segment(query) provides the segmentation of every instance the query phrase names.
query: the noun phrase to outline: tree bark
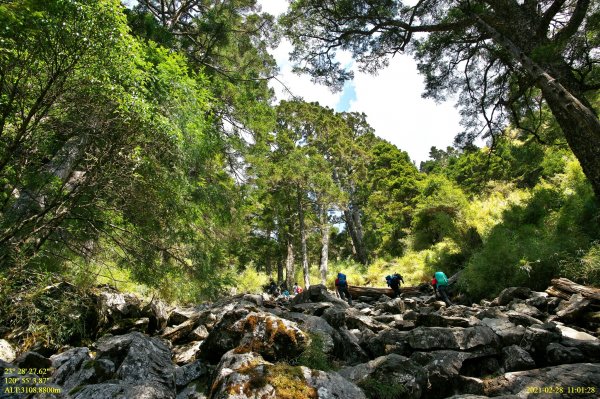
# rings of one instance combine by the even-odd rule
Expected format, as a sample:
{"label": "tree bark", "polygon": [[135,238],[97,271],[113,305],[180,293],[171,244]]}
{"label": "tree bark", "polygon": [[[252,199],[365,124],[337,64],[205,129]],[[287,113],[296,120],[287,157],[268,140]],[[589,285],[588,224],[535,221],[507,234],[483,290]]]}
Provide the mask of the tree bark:
{"label": "tree bark", "polygon": [[329,237],[330,227],[327,218],[327,211],[326,207],[322,207],[321,212],[321,247],[320,266],[321,284],[326,285],[328,266]]}
{"label": "tree bark", "polygon": [[288,291],[293,285],[294,271],[294,252],[293,243],[290,236],[287,242],[287,246],[286,269],[286,283]]}
{"label": "tree bark", "polygon": [[[600,300],[600,289],[595,288],[581,285],[577,284],[572,281],[565,278],[552,279],[551,282],[552,286],[549,288],[550,292],[546,291],[551,295],[561,297],[567,300],[573,294],[580,294],[584,297],[589,299]],[[555,291],[566,293],[566,295],[560,295]]]}
{"label": "tree bark", "polygon": [[367,261],[366,251],[364,246],[362,226],[359,209],[355,205],[351,204],[348,210],[344,210],[344,216],[347,228],[351,238],[356,258],[361,264],[366,265]]}
{"label": "tree bark", "polygon": [[308,255],[307,243],[305,223],[305,218],[303,206],[302,201],[302,191],[298,187],[297,194],[297,200],[299,223],[301,242],[302,262],[304,282],[304,285],[307,289],[310,285],[310,275]]}

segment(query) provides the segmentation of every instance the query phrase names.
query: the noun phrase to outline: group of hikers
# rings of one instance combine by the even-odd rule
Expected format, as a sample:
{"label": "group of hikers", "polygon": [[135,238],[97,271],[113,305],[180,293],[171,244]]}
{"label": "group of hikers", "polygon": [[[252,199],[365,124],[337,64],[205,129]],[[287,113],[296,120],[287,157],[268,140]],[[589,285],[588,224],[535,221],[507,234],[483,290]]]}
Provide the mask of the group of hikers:
{"label": "group of hikers", "polygon": [[[438,271],[433,274],[431,282],[436,298],[440,298],[445,302],[446,306],[452,306],[448,293],[448,288],[449,282],[445,272]],[[351,296],[349,292],[346,274],[339,272],[335,281],[335,287],[337,292],[342,300],[347,300],[350,305],[353,304]],[[392,298],[401,297],[400,283],[404,284],[403,278],[398,272],[385,277],[386,283],[393,290]],[[289,298],[290,294],[285,283],[278,287],[272,279],[269,284],[265,287],[265,291],[275,297],[281,295],[285,298]],[[292,289],[293,295],[297,295],[304,290],[296,282]]]}
{"label": "group of hikers", "polygon": [[[285,298],[289,298],[291,294],[290,293],[285,282],[278,286],[272,279],[268,285],[264,286],[265,292],[275,297],[281,295]],[[292,288],[292,295],[296,295],[303,292],[303,288],[296,282]]]}

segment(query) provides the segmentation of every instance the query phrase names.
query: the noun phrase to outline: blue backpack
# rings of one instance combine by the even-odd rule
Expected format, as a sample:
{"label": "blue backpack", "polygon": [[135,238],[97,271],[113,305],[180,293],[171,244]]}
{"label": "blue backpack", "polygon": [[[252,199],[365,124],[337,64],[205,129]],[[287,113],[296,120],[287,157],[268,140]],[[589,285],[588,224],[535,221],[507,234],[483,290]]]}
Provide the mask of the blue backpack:
{"label": "blue backpack", "polygon": [[342,273],[338,273],[338,282],[339,286],[347,286],[346,275]]}
{"label": "blue backpack", "polygon": [[448,284],[448,280],[446,275],[445,274],[445,273],[438,271],[439,272],[435,272],[435,277],[439,286],[447,286]]}

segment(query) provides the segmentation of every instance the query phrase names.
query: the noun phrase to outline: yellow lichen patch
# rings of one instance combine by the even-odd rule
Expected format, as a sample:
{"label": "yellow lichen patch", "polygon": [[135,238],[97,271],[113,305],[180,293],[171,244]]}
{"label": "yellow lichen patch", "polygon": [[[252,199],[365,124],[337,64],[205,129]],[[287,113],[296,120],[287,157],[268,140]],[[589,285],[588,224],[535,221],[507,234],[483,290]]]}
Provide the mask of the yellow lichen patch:
{"label": "yellow lichen patch", "polygon": [[317,392],[315,388],[308,385],[304,377],[301,367],[293,366],[283,363],[279,363],[271,366],[267,366],[266,371],[266,382],[273,387],[277,398],[284,399],[314,399],[318,398]]}

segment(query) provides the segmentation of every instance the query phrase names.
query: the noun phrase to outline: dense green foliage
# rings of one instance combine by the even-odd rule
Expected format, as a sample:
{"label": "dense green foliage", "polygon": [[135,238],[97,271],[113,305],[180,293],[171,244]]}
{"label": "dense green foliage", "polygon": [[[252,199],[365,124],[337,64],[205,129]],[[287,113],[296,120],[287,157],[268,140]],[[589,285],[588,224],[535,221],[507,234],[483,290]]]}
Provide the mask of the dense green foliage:
{"label": "dense green foliage", "polygon": [[[275,103],[268,81],[276,72],[275,62],[266,50],[278,40],[274,17],[258,13],[255,0],[166,2],[173,6],[162,9],[155,0],[140,1],[133,9],[125,9],[118,0],[14,0],[1,3],[0,9],[0,99],[0,308],[29,283],[26,300],[52,310],[53,319],[33,315],[56,332],[40,331],[56,344],[79,332],[80,324],[65,324],[65,331],[51,327],[72,310],[39,293],[57,274],[83,288],[103,282],[172,300],[191,302],[232,292],[259,292],[271,278],[287,285],[324,283],[332,287],[337,271],[346,273],[351,284],[385,285],[384,275],[399,271],[410,286],[425,282],[438,269],[450,275],[463,269],[459,285],[472,299],[491,296],[510,284],[544,288],[552,277],[562,275],[587,284],[596,284],[600,275],[600,210],[590,177],[596,167],[572,152],[572,144],[553,107],[541,101],[540,92],[499,65],[494,73],[507,79],[493,82],[498,91],[485,93],[493,98],[519,91],[509,106],[517,114],[497,125],[485,148],[471,144],[432,150],[418,170],[406,152],[377,137],[363,114],[338,111],[299,99]],[[463,27],[418,41],[413,50],[419,60],[432,60],[431,68],[422,67],[432,96],[465,84],[451,69],[447,83],[441,74],[442,58],[462,39]],[[362,40],[345,43],[378,68],[399,37],[384,35],[365,47]],[[597,39],[594,19],[586,15],[580,29],[569,38],[589,41],[569,45],[577,61]],[[296,1],[282,22],[292,37],[316,21],[302,20],[299,32],[290,33],[290,18],[305,10],[321,10],[321,2]],[[375,1],[377,13],[392,19],[411,8],[393,8],[389,2]],[[467,120],[476,118],[473,108],[492,106],[462,95]],[[476,11],[456,8],[437,23],[459,21]],[[359,2],[342,2],[338,13],[352,15],[359,11]],[[331,77],[336,65],[317,64],[316,78]],[[325,365],[315,346],[303,361]],[[484,87],[480,70],[473,66],[474,85]],[[586,99],[597,105],[597,92],[583,88]],[[12,322],[20,317],[5,310],[0,319]],[[582,79],[588,83],[596,79],[595,65]],[[296,51],[320,51],[313,41]],[[496,48],[488,62],[499,62]],[[536,61],[544,63],[540,50],[535,50]],[[593,139],[586,146],[600,148]]]}

